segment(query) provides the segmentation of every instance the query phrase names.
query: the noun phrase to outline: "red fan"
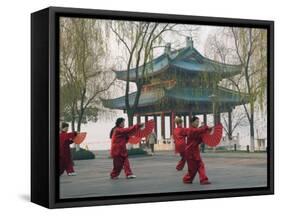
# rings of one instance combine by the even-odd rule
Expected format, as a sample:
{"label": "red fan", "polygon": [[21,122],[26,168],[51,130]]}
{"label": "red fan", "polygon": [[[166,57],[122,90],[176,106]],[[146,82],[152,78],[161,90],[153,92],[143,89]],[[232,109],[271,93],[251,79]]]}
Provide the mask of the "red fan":
{"label": "red fan", "polygon": [[143,129],[139,129],[134,135],[137,137],[144,138],[142,137],[147,137],[152,131],[154,128],[154,120],[150,120],[146,122],[145,123],[145,127]]}
{"label": "red fan", "polygon": [[214,147],[216,146],[220,143],[222,136],[223,127],[221,123],[220,123],[216,125],[215,125],[211,132],[207,132],[202,135],[202,137],[203,143],[207,144],[209,146]]}
{"label": "red fan", "polygon": [[81,144],[84,140],[87,134],[86,132],[81,132],[80,134],[79,132],[73,140],[74,143],[77,144]]}
{"label": "red fan", "polygon": [[154,128],[154,124],[155,124],[154,120],[150,120],[146,122],[145,123],[145,127],[143,129],[139,129],[134,135],[129,138],[128,142],[132,144],[138,144],[141,140],[143,137],[147,137],[152,131]]}
{"label": "red fan", "polygon": [[131,136],[130,135],[128,142],[128,143],[133,144],[138,144],[141,140],[142,138],[141,137]]}

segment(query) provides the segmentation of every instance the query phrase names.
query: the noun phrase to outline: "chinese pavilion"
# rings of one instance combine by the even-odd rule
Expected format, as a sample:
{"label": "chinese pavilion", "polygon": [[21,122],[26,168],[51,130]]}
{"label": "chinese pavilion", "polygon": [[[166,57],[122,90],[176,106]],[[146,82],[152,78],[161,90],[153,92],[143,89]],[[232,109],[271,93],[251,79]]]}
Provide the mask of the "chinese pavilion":
{"label": "chinese pavilion", "polygon": [[[193,39],[187,36],[186,41],[186,47],[176,50],[171,51],[171,45],[169,42],[166,46],[163,54],[149,62],[146,66],[144,84],[142,88],[137,110],[135,114],[138,122],[140,122],[140,117],[144,115],[146,122],[149,116],[153,116],[155,121],[155,131],[157,134],[157,116],[161,116],[161,137],[165,139],[165,116],[170,116],[170,130],[171,134],[174,127],[174,117],[179,116],[183,118],[185,128],[187,125],[187,116],[190,119],[192,115],[203,115],[204,122],[207,123],[207,114],[214,114],[214,122],[220,122],[220,113],[224,112],[228,112],[229,127],[231,127],[231,111],[237,106],[246,103],[247,98],[245,94],[240,94],[236,91],[221,87],[218,85],[221,80],[241,73],[241,65],[236,65],[224,64],[207,58],[201,55],[193,46]],[[104,106],[111,109],[117,109],[126,111],[125,96],[114,98],[115,99],[102,100]],[[127,70],[122,71],[114,71],[118,79],[126,81]],[[136,82],[136,78],[135,67],[129,70],[130,76],[130,82]],[[134,92],[129,95],[129,103],[133,104],[137,92]]]}

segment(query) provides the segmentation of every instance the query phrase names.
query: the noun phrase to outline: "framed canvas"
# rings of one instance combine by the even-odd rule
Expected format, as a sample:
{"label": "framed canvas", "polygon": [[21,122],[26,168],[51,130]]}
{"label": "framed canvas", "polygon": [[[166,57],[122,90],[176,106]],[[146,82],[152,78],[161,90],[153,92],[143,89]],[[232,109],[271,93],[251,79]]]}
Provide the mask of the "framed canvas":
{"label": "framed canvas", "polygon": [[31,196],[31,201],[48,208],[169,201],[274,194],[274,22],[270,21],[131,12],[51,7],[32,13],[31,18]]}

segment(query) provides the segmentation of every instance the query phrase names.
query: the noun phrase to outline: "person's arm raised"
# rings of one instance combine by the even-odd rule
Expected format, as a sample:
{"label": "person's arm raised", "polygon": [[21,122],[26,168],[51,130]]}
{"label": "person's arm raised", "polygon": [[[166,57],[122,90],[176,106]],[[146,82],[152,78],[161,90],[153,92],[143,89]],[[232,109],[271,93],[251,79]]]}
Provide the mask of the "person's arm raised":
{"label": "person's arm raised", "polygon": [[122,128],[118,127],[115,129],[115,133],[118,134],[124,135],[122,134],[132,135],[134,133],[145,124],[141,123],[141,124],[137,124],[129,127],[127,128]]}
{"label": "person's arm raised", "polygon": [[67,139],[73,139],[77,136],[77,132],[74,131],[74,132],[67,133]]}
{"label": "person's arm raised", "polygon": [[204,126],[203,127],[197,128],[184,128],[184,131],[185,135],[200,135],[206,132],[211,129],[212,129],[212,127]]}

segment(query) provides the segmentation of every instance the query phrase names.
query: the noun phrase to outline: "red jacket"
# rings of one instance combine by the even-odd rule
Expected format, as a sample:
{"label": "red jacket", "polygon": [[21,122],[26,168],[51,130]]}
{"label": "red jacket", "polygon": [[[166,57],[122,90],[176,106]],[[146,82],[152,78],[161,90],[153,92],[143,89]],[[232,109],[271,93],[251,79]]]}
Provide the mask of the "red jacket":
{"label": "red jacket", "polygon": [[175,145],[175,152],[177,153],[181,153],[185,151],[186,145],[186,136],[188,136],[189,132],[189,128],[178,127],[174,129],[173,133],[173,137]]}
{"label": "red jacket", "polygon": [[203,142],[202,141],[201,135],[208,131],[209,127],[207,126],[202,126],[204,127],[197,128],[191,127],[189,136],[187,138],[187,142],[185,152],[187,160],[188,159],[201,160],[199,145]]}
{"label": "red jacket", "polygon": [[116,127],[114,130],[111,142],[111,155],[112,157],[119,156],[127,157],[128,155],[127,148],[126,150],[126,145],[130,136],[134,135],[140,127],[140,125],[139,124],[126,128]]}
{"label": "red jacket", "polygon": [[186,151],[187,145],[186,137],[193,137],[193,138],[198,136],[200,137],[202,133],[203,133],[209,128],[206,126],[199,128],[193,128],[195,127],[188,128],[184,128],[180,126],[176,128],[175,128],[173,132],[173,137],[175,144],[175,151],[176,153],[180,153]]}
{"label": "red jacket", "polygon": [[72,142],[73,144],[73,140],[77,134],[76,132],[72,132],[68,133],[63,131],[60,134],[60,156],[64,156],[69,153],[69,146]]}

